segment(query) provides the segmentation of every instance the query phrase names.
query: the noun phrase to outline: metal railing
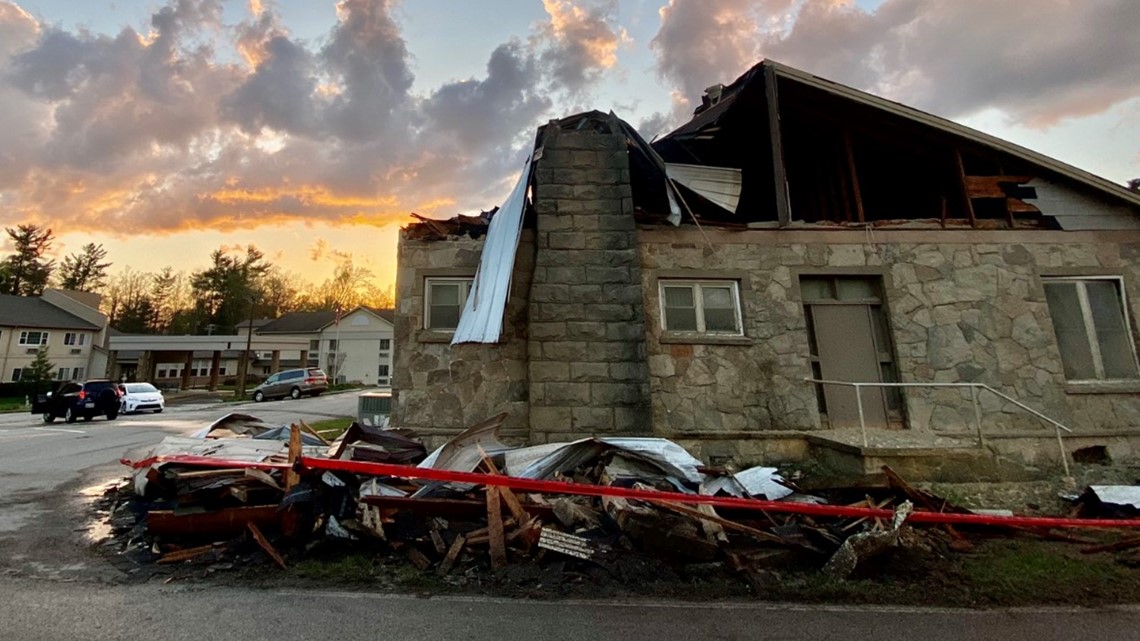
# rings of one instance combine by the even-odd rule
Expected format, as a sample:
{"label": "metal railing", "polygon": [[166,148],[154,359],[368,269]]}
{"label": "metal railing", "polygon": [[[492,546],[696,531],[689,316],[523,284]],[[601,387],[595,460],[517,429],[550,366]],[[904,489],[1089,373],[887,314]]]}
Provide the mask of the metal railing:
{"label": "metal railing", "polygon": [[864,447],[869,446],[866,426],[862,395],[862,388],[901,388],[914,387],[937,388],[969,388],[975,417],[979,446],[985,449],[986,445],[980,405],[978,399],[979,390],[987,391],[1039,418],[1054,427],[1064,471],[1066,477],[1070,476],[1068,457],[1062,437],[1062,431],[1072,434],[1073,430],[1014,398],[983,383],[952,382],[938,383],[902,383],[837,381],[811,378],[804,378],[805,382],[824,385],[846,386],[855,388],[857,409]]}

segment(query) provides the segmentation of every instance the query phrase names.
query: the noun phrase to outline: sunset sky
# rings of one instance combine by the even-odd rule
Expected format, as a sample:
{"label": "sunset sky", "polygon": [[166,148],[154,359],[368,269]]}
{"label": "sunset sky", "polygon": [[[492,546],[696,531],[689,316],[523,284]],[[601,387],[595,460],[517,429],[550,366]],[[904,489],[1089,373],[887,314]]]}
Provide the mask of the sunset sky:
{"label": "sunset sky", "polygon": [[169,0],[0,0],[0,224],[35,222],[55,229],[59,255],[92,241],[105,244],[118,269],[199,268],[216,247],[255,243],[284,267],[318,281],[328,275],[336,252],[349,253],[385,280],[393,279],[396,230],[412,212],[438,217],[494,206],[507,194],[537,124],[584,109],[613,110],[649,138],[683,121],[707,85],[730,81],[764,56],[962,122],[1120,182],[1140,176],[1140,7],[1136,0],[620,0]]}

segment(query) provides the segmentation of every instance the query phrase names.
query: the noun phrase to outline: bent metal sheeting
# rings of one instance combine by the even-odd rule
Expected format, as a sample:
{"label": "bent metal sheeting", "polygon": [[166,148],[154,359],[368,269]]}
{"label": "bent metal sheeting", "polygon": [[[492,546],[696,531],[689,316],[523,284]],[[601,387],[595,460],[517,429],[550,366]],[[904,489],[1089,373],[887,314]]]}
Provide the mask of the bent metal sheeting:
{"label": "bent metal sheeting", "polygon": [[497,343],[501,336],[505,309],[510,290],[514,262],[521,233],[528,184],[532,166],[532,156],[528,156],[518,181],[507,200],[491,220],[483,247],[479,265],[451,344],[472,343]]}

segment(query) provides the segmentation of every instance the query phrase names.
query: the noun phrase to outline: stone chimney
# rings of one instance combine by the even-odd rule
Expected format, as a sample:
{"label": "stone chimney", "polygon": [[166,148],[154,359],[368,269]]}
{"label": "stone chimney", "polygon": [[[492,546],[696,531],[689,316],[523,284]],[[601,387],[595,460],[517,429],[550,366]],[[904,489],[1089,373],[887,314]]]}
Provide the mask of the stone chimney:
{"label": "stone chimney", "polygon": [[652,432],[641,276],[625,135],[584,130],[562,130],[553,122],[545,130],[542,154],[536,165],[534,198],[537,217],[535,269],[530,293],[528,358],[531,437],[532,443],[567,440],[595,434],[647,435]]}

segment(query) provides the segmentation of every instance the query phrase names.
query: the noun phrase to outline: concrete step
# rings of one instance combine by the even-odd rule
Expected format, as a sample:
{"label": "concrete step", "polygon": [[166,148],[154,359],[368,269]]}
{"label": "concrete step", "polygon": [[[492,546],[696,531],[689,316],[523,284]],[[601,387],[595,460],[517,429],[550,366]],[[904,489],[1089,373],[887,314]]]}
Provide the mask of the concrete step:
{"label": "concrete step", "polygon": [[952,437],[906,430],[868,430],[866,446],[860,430],[830,430],[810,433],[806,437],[816,461],[840,474],[876,474],[886,464],[906,479],[916,481],[930,481],[956,483],[982,481],[990,482],[1039,480],[1048,477],[1044,471],[1026,466],[997,455],[980,447],[975,439],[967,437]]}

